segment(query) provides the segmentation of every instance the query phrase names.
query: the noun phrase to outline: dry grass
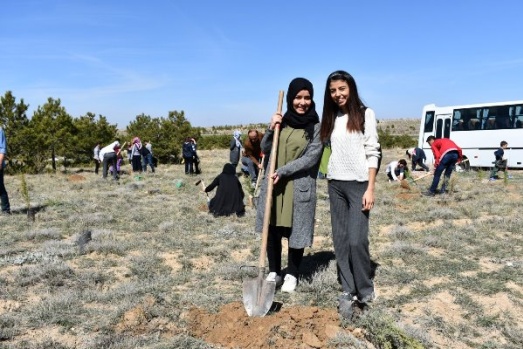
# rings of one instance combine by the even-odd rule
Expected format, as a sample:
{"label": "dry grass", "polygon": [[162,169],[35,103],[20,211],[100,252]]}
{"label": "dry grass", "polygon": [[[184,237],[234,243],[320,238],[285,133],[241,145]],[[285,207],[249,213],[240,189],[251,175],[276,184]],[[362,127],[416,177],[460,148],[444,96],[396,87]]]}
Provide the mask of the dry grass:
{"label": "dry grass", "polygon": [[[222,305],[241,300],[242,265],[256,265],[259,249],[259,237],[254,232],[254,210],[248,209],[245,217],[214,218],[200,209],[207,199],[194,184],[201,177],[208,184],[220,171],[228,156],[226,151],[201,151],[204,174],[198,177],[184,176],[182,166],[161,166],[155,174],[147,173],[141,181],[124,174],[119,184],[103,180],[87,171],[73,177],[68,174],[25,176],[31,206],[37,211],[35,223],[26,218],[26,205],[19,175],[4,178],[16,214],[0,217],[0,348],[212,348],[212,344],[191,336],[188,330],[187,311],[196,306],[216,313]],[[358,325],[367,328],[368,338],[379,347],[379,343],[389,343],[392,347],[408,347],[406,338],[414,338],[426,347],[449,348],[520,348],[523,344],[523,225],[521,221],[523,173],[513,172],[514,180],[489,183],[480,173],[454,173],[453,193],[445,197],[425,198],[418,193],[429,185],[430,178],[421,180],[409,191],[388,182],[382,172],[377,183],[377,204],[371,218],[371,255],[378,265],[375,280],[379,297],[372,310]],[[313,248],[307,249],[298,291],[291,295],[276,294],[276,299],[287,307],[316,306],[334,311],[339,290],[330,235],[330,222],[326,181],[318,180],[317,226]],[[351,337],[337,336],[330,341],[330,347],[371,347]],[[404,149],[385,151],[384,164],[403,155]]]}

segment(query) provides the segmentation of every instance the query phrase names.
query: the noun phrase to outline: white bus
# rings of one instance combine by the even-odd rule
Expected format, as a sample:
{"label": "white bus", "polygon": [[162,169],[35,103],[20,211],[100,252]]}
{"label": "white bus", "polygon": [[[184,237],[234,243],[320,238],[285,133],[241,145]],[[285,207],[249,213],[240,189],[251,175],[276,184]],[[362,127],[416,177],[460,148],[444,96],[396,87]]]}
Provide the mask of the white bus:
{"label": "white bus", "polygon": [[523,100],[515,101],[441,107],[432,104],[426,105],[423,109],[418,142],[418,147],[424,150],[429,164],[433,163],[433,154],[426,140],[431,134],[437,138],[449,138],[462,148],[465,161],[461,163],[462,168],[474,167],[483,168],[492,167],[495,159],[493,152],[499,148],[501,140],[508,142],[508,149],[504,152],[508,160],[507,164],[509,168],[523,168]]}

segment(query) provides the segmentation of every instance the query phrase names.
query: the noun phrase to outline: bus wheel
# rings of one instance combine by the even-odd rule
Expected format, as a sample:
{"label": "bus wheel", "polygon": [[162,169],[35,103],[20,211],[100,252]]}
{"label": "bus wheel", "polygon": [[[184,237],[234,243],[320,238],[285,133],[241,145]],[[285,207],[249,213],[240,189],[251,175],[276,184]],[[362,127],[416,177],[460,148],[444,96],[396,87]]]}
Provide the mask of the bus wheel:
{"label": "bus wheel", "polygon": [[468,158],[464,158],[458,165],[460,169],[460,171],[470,171],[470,163]]}

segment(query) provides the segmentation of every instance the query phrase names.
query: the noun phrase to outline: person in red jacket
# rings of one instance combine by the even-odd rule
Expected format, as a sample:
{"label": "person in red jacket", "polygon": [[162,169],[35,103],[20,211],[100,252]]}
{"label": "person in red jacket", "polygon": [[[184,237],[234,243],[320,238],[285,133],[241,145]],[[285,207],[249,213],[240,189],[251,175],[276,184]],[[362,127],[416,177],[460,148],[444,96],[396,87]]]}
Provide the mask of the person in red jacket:
{"label": "person in red jacket", "polygon": [[462,149],[451,140],[447,138],[443,138],[437,139],[433,136],[429,136],[426,141],[431,147],[435,161],[434,168],[435,168],[433,181],[429,190],[422,193],[422,195],[429,196],[435,196],[441,175],[445,170],[444,177],[445,177],[439,193],[444,194],[451,175],[456,163],[462,161]]}

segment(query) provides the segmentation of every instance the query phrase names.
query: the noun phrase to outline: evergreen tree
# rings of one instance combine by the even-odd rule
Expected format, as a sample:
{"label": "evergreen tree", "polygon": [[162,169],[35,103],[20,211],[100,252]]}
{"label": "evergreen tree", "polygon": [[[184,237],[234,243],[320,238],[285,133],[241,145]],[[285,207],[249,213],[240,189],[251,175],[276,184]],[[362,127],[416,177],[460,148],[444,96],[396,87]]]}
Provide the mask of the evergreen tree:
{"label": "evergreen tree", "polygon": [[0,97],[0,123],[3,127],[8,141],[7,158],[8,165],[7,170],[12,172],[16,171],[20,171],[23,165],[27,163],[27,157],[31,149],[35,144],[32,143],[32,138],[28,131],[27,127],[29,123],[26,113],[29,106],[25,104],[23,99],[18,103],[16,103],[16,98],[13,96],[11,91],[7,91],[4,96]]}
{"label": "evergreen tree", "polygon": [[55,100],[50,97],[44,105],[38,107],[29,123],[37,145],[33,150],[37,167],[36,170],[40,171],[44,169],[46,159],[51,158],[53,171],[56,171],[56,155],[64,156],[64,166],[66,163],[66,159],[74,157],[75,147],[74,141],[76,140],[77,131],[74,126],[73,119],[61,104],[60,98]]}
{"label": "evergreen tree", "polygon": [[97,121],[94,113],[89,112],[85,115],[74,119],[73,122],[76,133],[74,142],[76,150],[74,158],[75,162],[79,162],[84,163],[89,162],[92,157],[94,147],[99,142],[101,147],[111,143],[117,136],[117,125],[109,124],[105,116],[99,115]]}

